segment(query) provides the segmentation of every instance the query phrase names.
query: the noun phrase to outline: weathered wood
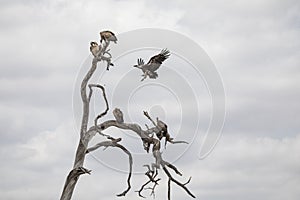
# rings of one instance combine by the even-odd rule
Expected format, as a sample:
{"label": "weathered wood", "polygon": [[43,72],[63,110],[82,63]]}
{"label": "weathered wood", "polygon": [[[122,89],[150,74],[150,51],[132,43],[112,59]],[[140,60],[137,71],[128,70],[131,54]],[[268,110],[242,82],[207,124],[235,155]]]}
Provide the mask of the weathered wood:
{"label": "weathered wood", "polygon": [[86,149],[90,140],[90,135],[87,135],[87,128],[89,120],[89,110],[90,96],[91,95],[87,96],[87,85],[89,81],[94,73],[97,67],[97,63],[103,59],[104,60],[108,63],[110,64],[110,58],[104,57],[104,55],[109,44],[110,43],[105,43],[105,46],[100,50],[98,55],[97,56],[93,58],[92,65],[91,67],[85,76],[82,81],[80,90],[82,102],[83,102],[83,111],[80,132],[80,138],[78,146],[76,151],[74,164],[73,165],[73,169],[70,171],[65,183],[60,200],[70,200],[72,196],[75,187],[81,173],[77,174],[74,175],[74,172],[78,169],[82,168],[84,163],[86,153]]}
{"label": "weathered wood", "polygon": [[[90,80],[97,68],[97,63],[101,61],[105,61],[107,65],[107,69],[114,64],[111,63],[111,55],[107,49],[110,43],[109,41],[106,41],[101,49],[99,45],[99,52],[95,54],[90,68],[82,81],[80,90],[83,108],[80,132],[80,139],[78,144],[74,161],[73,167],[68,174],[63,189],[60,200],[70,200],[71,198],[80,175],[85,174],[90,174],[91,171],[83,167],[85,158],[87,154],[101,147],[113,147],[118,148],[128,155],[129,163],[129,169],[127,181],[127,188],[116,196],[125,196],[131,188],[131,182],[133,159],[129,150],[120,143],[122,139],[120,138],[114,138],[103,133],[107,128],[114,127],[126,130],[130,130],[139,136],[145,151],[148,152],[152,149],[152,154],[156,162],[149,165],[144,165],[149,169],[145,174],[149,180],[137,191],[139,196],[143,198],[142,191],[150,188],[151,193],[150,195],[155,196],[155,189],[161,179],[162,178],[157,178],[161,166],[168,177],[168,199],[170,200],[171,192],[171,182],[175,183],[186,191],[191,197],[195,198],[195,197],[186,186],[190,182],[191,178],[185,183],[181,183],[174,178],[169,172],[167,168],[172,169],[176,174],[180,176],[182,175],[176,167],[162,158],[160,141],[165,137],[165,147],[168,142],[172,144],[183,143],[188,143],[184,141],[174,141],[168,132],[167,125],[157,118],[155,122],[145,110],[144,115],[149,119],[153,126],[149,128],[146,124],[146,130],[143,130],[140,125],[133,123],[125,123],[124,120],[122,111],[117,108],[114,109],[113,114],[115,119],[98,123],[99,120],[107,114],[109,110],[109,106],[104,86],[97,84],[89,84]],[[88,128],[89,117],[90,109],[89,111],[90,102],[93,92],[93,88],[98,88],[102,90],[102,95],[105,102],[105,110],[94,118],[94,125]],[[88,145],[91,140],[97,133],[107,138],[107,140],[100,142],[93,146],[88,148]],[[149,183],[153,183],[152,187],[145,188]],[[89,92],[87,95],[87,88],[89,88]]]}

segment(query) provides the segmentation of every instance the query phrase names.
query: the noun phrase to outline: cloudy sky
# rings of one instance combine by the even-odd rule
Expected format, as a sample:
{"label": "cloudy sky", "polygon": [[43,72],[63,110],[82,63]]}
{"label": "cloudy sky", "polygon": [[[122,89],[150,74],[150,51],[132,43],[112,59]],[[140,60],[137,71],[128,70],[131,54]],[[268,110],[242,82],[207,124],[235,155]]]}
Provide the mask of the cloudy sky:
{"label": "cloudy sky", "polygon": [[[162,28],[183,34],[200,45],[214,62],[223,80],[226,96],[226,119],[221,138],[211,154],[203,160],[197,159],[208,120],[204,116],[199,121],[204,127],[193,140],[189,148],[171,146],[164,154],[171,159],[181,157],[173,161],[184,174],[183,182],[190,176],[194,177],[188,186],[198,199],[213,200],[232,199],[297,200],[300,195],[300,68],[300,4],[298,0],[208,1],[191,0],[185,1],[107,0],[99,1],[38,0],[16,1],[0,1],[0,39],[1,43],[0,104],[1,115],[0,120],[1,147],[0,152],[0,195],[2,199],[17,200],[41,199],[50,200],[59,198],[67,174],[71,168],[78,139],[77,121],[78,97],[78,77],[83,76],[85,64],[90,62],[89,41],[98,39],[98,30],[109,29],[119,34],[142,28]],[[114,166],[124,166],[120,171],[127,169],[126,157],[116,150],[107,149],[88,157],[85,166],[93,171],[91,176],[81,176],[72,199],[116,199],[115,195],[125,188],[126,174],[118,171]],[[170,106],[176,110],[176,105],[172,105],[175,99],[160,107],[157,102],[151,111],[164,117],[172,131],[179,130],[178,123],[185,122],[180,126],[189,127],[192,119],[176,119],[176,113],[169,114]],[[146,104],[151,103],[149,99],[140,99],[138,93],[131,105],[133,110],[129,119],[139,118],[141,123],[149,123],[138,115]],[[124,199],[138,199],[135,192],[145,180],[144,175],[136,174],[133,177],[133,189]],[[131,63],[125,58],[116,61],[116,67],[105,73],[103,80],[110,80],[109,73],[113,74],[111,80],[117,79],[117,63]],[[190,199],[182,189],[172,186],[173,199]],[[157,199],[165,199],[166,179],[162,175],[163,179],[157,191]],[[139,158],[140,146],[131,144],[130,135],[126,131],[125,140]],[[205,116],[211,114],[204,108],[206,96],[203,91],[203,101],[200,105],[201,115]],[[152,52],[145,51],[140,53],[146,60]],[[190,140],[190,135],[178,135],[183,139]],[[163,69],[158,79],[163,80],[164,74]],[[119,102],[122,108],[129,100],[122,104],[120,95]],[[189,100],[180,98],[182,105]],[[113,97],[108,89],[108,96]],[[163,95],[163,91],[155,95]],[[204,83],[199,79],[199,85]],[[95,110],[102,109],[95,106]],[[137,163],[136,170],[140,169]],[[106,81],[107,88],[110,83]]]}

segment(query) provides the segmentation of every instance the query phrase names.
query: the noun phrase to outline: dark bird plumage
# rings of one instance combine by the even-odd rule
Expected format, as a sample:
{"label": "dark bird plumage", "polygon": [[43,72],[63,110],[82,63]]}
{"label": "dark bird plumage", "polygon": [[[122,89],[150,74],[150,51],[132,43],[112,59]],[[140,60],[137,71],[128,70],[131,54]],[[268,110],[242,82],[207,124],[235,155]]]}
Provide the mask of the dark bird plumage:
{"label": "dark bird plumage", "polygon": [[162,138],[167,136],[168,132],[168,126],[162,121],[157,118],[157,126],[160,130],[158,134],[157,132],[157,137],[161,140]]}
{"label": "dark bird plumage", "polygon": [[111,41],[117,43],[117,38],[113,32],[109,31],[104,31],[100,32],[100,37],[101,37],[100,42],[101,44],[103,40],[106,42]]}
{"label": "dark bird plumage", "polygon": [[142,81],[149,76],[149,78],[154,79],[156,79],[158,76],[157,72],[155,72],[168,57],[169,59],[170,53],[168,49],[163,49],[160,53],[150,58],[150,59],[147,64],[144,64],[144,60],[140,58],[137,61],[137,65],[134,65],[134,67],[136,67],[142,70],[143,72],[143,79],[140,81]]}

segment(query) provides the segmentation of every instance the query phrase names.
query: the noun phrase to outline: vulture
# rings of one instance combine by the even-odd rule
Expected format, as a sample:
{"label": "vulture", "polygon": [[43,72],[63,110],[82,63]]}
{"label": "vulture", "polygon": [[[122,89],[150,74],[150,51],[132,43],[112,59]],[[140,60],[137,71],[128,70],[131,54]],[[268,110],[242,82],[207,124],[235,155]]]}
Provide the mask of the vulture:
{"label": "vulture", "polygon": [[164,137],[166,137],[168,133],[168,128],[166,124],[157,118],[157,126],[159,129],[160,130],[158,134],[157,132],[157,136],[159,139],[160,140]]}
{"label": "vulture", "polygon": [[105,42],[114,41],[112,42],[117,43],[117,39],[114,33],[110,31],[104,31],[100,32],[100,38],[101,36],[100,43],[102,43],[103,39]]}
{"label": "vulture", "polygon": [[143,59],[139,58],[137,61],[137,65],[132,66],[141,69],[143,72],[143,77],[141,81],[145,80],[147,77],[147,76],[151,79],[156,79],[158,76],[157,72],[155,72],[161,65],[163,61],[165,61],[170,55],[170,53],[168,49],[162,49],[160,53],[150,58],[150,59],[147,64],[145,64]]}
{"label": "vulture", "polygon": [[122,111],[118,108],[116,108],[113,110],[113,114],[118,124],[119,123],[123,123],[124,122],[123,115]]}
{"label": "vulture", "polygon": [[90,52],[94,55],[92,56],[97,57],[97,55],[101,47],[100,48],[97,42],[90,42]]}

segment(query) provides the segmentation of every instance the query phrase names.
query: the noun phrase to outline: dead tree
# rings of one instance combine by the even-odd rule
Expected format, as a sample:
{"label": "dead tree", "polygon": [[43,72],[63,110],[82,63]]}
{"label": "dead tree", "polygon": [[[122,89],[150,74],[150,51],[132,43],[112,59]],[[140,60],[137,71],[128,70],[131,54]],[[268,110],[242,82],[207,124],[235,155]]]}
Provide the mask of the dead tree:
{"label": "dead tree", "polygon": [[[186,183],[181,183],[171,174],[169,170],[174,171],[177,175],[182,176],[182,173],[174,165],[163,159],[161,151],[161,140],[165,139],[165,147],[168,142],[172,144],[181,143],[187,143],[184,141],[176,141],[169,135],[167,125],[158,118],[157,117],[155,122],[145,110],[143,115],[148,118],[152,124],[150,128],[147,124],[145,130],[141,128],[141,126],[135,123],[128,123],[124,122],[123,114],[121,110],[116,107],[113,111],[114,119],[99,122],[101,118],[107,114],[109,110],[109,106],[105,89],[102,85],[96,84],[89,84],[89,81],[97,68],[97,63],[103,61],[106,63],[107,69],[112,65],[111,60],[111,55],[108,48],[110,41],[104,41],[103,46],[99,45],[98,52],[93,52],[94,56],[91,67],[82,80],[80,91],[83,104],[83,111],[80,132],[80,138],[75,157],[73,168],[69,173],[66,179],[60,199],[61,200],[70,200],[72,196],[75,186],[81,174],[90,174],[91,170],[84,168],[84,164],[85,156],[89,153],[96,150],[101,147],[113,147],[121,149],[124,153],[128,155],[129,165],[129,169],[127,181],[127,188],[116,196],[125,196],[131,188],[131,180],[133,159],[129,150],[121,144],[122,138],[114,138],[111,136],[104,133],[107,128],[116,127],[120,129],[129,130],[140,137],[144,149],[147,153],[151,152],[156,162],[143,165],[148,169],[145,174],[148,179],[137,192],[140,197],[144,197],[141,192],[148,189],[151,190],[151,195],[155,196],[155,189],[162,178],[158,178],[160,169],[168,176],[168,189],[167,194],[169,200],[171,199],[171,182],[175,183],[187,192],[187,194],[194,198],[195,197],[186,186],[190,182],[191,178],[190,177]],[[106,109],[95,118],[92,126],[88,128],[89,116],[89,111],[90,101],[93,94],[93,89],[101,89]],[[100,142],[93,146],[89,147],[89,143],[96,134],[100,134],[105,140]],[[152,183],[152,187],[145,187],[151,185]]]}

